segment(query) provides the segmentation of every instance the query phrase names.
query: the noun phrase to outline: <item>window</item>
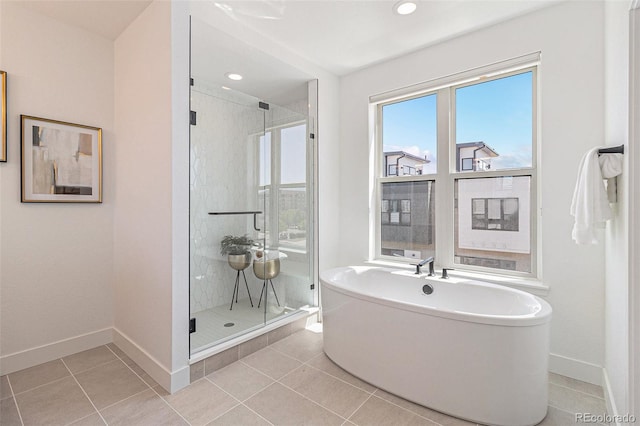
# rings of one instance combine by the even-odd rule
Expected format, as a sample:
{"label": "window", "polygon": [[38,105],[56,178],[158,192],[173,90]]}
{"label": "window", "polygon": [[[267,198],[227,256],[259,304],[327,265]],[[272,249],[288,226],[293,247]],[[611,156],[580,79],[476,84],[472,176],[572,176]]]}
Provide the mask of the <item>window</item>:
{"label": "window", "polygon": [[519,198],[472,198],[472,210],[471,217],[472,229],[479,230],[493,230],[518,231],[519,227],[518,206],[519,202]]}
{"label": "window", "polygon": [[435,236],[435,211],[433,181],[417,181],[415,182],[385,182],[382,187],[382,197],[380,218],[381,222],[381,251],[383,255],[408,257],[412,258],[427,257],[434,254]]}
{"label": "window", "polygon": [[382,202],[381,223],[385,224],[406,225],[411,226],[411,199],[395,200],[383,199]]}
{"label": "window", "polygon": [[[307,157],[312,154],[308,151],[307,123],[296,123],[272,128],[257,138],[258,159],[259,163],[258,189],[259,203],[265,207],[265,220],[268,225],[264,235],[270,245],[302,252],[307,251],[307,231],[309,227],[309,201],[308,194],[309,188],[307,164]],[[278,231],[271,234],[270,229]]]}
{"label": "window", "polygon": [[462,161],[462,170],[465,171],[469,171],[474,169],[474,163],[473,158],[463,158]]}
{"label": "window", "polygon": [[382,114],[384,118],[382,124],[383,153],[381,157],[383,163],[382,167],[386,172],[385,176],[419,175],[432,173],[436,172],[437,136],[437,118],[436,114],[437,98],[436,93],[392,103],[382,105]]}
{"label": "window", "polygon": [[507,71],[494,67],[482,76],[466,74],[457,81],[448,78],[447,84],[424,85],[424,92],[393,94],[393,98],[375,97],[379,168],[376,177],[377,198],[379,205],[376,215],[376,252],[378,257],[424,258],[433,255],[441,266],[492,271],[527,276],[536,276],[536,157],[536,58]]}

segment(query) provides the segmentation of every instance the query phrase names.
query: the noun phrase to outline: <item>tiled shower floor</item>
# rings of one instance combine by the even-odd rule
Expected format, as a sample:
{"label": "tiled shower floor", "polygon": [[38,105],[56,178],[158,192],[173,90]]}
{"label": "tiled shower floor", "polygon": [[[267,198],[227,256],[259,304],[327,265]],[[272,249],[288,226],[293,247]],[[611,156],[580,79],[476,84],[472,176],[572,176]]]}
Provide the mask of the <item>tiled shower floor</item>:
{"label": "tiled shower floor", "polygon": [[[258,300],[253,300],[254,304],[252,308],[248,298],[239,300],[233,304],[233,310],[229,309],[231,303],[194,313],[192,317],[196,318],[196,332],[190,335],[191,343],[191,353],[195,353],[212,345],[212,343],[233,337],[264,324],[264,304],[257,308]],[[289,314],[296,310],[289,308],[283,308],[269,303],[266,317],[267,321]],[[270,301],[274,294],[270,293]]]}
{"label": "tiled shower floor", "polygon": [[[378,425],[382,426],[417,425],[473,425],[468,422],[447,416],[399,398],[360,380],[338,367],[325,356],[322,349],[322,333],[302,330],[200,379],[173,395],[169,395],[114,345],[110,344],[1,377],[0,423],[4,426],[23,425],[125,425],[129,426],[186,425]],[[549,388],[549,412],[541,425],[550,426],[575,425],[575,413],[604,413],[605,405],[601,388],[551,373]]]}

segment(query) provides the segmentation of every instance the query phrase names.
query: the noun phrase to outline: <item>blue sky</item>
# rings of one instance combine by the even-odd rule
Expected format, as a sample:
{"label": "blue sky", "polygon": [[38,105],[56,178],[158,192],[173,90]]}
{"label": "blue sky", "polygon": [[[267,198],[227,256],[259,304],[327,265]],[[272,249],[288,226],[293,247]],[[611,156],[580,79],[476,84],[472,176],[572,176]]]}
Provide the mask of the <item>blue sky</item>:
{"label": "blue sky", "polygon": [[[521,74],[456,89],[456,143],[483,141],[499,153],[499,157],[492,159],[492,169],[500,169],[531,166],[532,150],[532,72],[526,72]],[[383,131],[384,151],[402,150],[418,156],[425,156],[432,161],[425,169],[426,173],[435,172],[436,138],[436,94],[383,106]]]}
{"label": "blue sky", "polygon": [[436,117],[436,94],[387,105],[383,107],[383,130],[384,152],[397,151],[404,151],[417,156],[425,157],[432,162],[424,168],[425,173],[435,172],[437,138]]}

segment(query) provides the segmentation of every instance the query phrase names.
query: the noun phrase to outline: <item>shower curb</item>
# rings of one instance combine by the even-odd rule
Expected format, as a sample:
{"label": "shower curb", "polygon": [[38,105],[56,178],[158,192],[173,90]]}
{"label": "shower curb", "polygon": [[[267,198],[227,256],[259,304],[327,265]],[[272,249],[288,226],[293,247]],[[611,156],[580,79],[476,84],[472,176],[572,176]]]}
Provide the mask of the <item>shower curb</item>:
{"label": "shower curb", "polygon": [[318,317],[317,312],[313,312],[308,315],[266,332],[265,333],[231,347],[213,355],[198,361],[190,365],[190,379],[191,383],[227,366],[232,363],[237,361],[286,337],[296,332],[304,329],[309,325],[317,322]]}

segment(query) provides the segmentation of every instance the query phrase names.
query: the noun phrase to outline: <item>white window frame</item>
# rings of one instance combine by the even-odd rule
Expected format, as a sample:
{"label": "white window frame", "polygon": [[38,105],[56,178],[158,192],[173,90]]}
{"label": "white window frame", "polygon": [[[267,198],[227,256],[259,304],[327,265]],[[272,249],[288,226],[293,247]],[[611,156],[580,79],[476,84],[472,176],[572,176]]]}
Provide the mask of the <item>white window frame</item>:
{"label": "white window frame", "polygon": [[[265,224],[271,231],[266,245],[286,253],[291,256],[307,256],[312,250],[311,245],[313,230],[312,210],[313,202],[311,190],[313,186],[313,167],[306,167],[306,182],[286,183],[281,183],[281,134],[284,129],[305,125],[306,129],[307,148],[306,153],[308,158],[312,153],[309,138],[311,123],[306,120],[297,120],[267,127],[262,133],[253,135],[256,159],[259,158],[259,152],[261,148],[260,138],[271,132],[270,171],[270,183],[266,185],[260,185],[259,176],[256,174],[256,185],[257,191],[270,191],[270,205],[265,207],[271,212],[270,223]],[[307,239],[304,249],[280,240],[279,218],[279,197],[281,189],[305,189],[307,198]]]}
{"label": "white window frame", "polygon": [[[374,96],[370,100],[375,145],[372,171],[373,197],[374,207],[371,214],[370,251],[372,261],[411,263],[415,260],[381,255],[381,210],[382,184],[389,182],[427,181],[431,180],[435,181],[436,200],[435,207],[436,232],[435,239],[435,258],[437,267],[444,267],[490,275],[497,275],[528,279],[541,279],[539,224],[540,220],[540,200],[538,170],[539,145],[538,140],[539,131],[538,110],[539,99],[538,80],[540,52],[423,83]],[[454,188],[456,178],[487,178],[509,176],[530,176],[530,219],[531,272],[512,271],[455,263],[454,258],[455,237],[454,232],[455,227],[454,206],[455,199]],[[524,168],[500,170],[456,171],[455,98],[455,89],[532,71],[532,166]],[[386,105],[431,95],[436,93],[437,135],[437,173],[411,176],[392,176],[384,177],[383,171],[382,108]]]}

